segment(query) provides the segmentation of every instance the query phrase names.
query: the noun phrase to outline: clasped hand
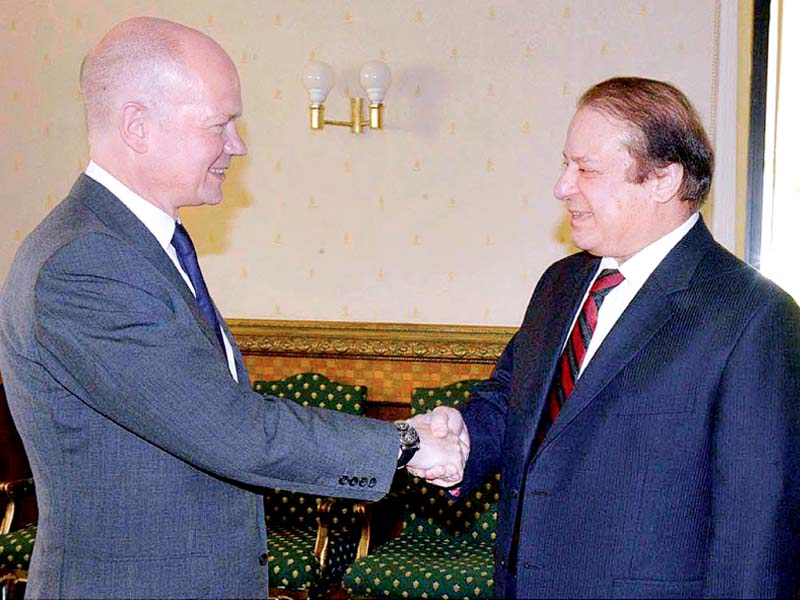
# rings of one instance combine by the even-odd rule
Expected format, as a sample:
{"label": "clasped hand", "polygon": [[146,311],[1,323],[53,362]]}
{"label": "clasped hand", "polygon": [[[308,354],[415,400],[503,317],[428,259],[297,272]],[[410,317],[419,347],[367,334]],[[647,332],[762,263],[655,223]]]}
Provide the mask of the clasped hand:
{"label": "clasped hand", "polygon": [[441,406],[425,414],[419,414],[408,420],[409,424],[415,428],[420,438],[420,449],[408,464],[407,469],[411,474],[425,479],[429,482],[444,487],[450,487],[459,483],[463,478],[464,470],[470,449],[470,438],[460,412],[454,408]]}

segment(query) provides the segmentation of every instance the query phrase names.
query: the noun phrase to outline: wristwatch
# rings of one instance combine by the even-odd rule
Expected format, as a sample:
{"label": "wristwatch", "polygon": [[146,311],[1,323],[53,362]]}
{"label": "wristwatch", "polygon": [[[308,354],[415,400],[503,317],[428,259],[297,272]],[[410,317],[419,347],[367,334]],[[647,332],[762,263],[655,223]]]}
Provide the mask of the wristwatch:
{"label": "wristwatch", "polygon": [[406,465],[420,448],[420,441],[418,433],[412,426],[405,422],[395,422],[400,438],[400,455],[397,462],[397,468],[400,469]]}

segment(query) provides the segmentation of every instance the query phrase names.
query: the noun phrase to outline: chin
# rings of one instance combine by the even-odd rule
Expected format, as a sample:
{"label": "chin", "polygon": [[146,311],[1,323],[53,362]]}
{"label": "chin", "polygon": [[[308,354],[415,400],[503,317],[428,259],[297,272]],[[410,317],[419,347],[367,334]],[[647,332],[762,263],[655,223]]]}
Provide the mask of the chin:
{"label": "chin", "polygon": [[573,246],[581,250],[591,252],[591,248],[595,245],[581,236],[577,236],[573,234],[571,237],[571,242]]}
{"label": "chin", "polygon": [[600,256],[598,257],[606,256],[601,248],[596,244],[588,243],[573,239],[572,243],[578,250],[586,252],[594,256]]}
{"label": "chin", "polygon": [[216,205],[221,203],[223,199],[223,195],[220,191],[219,193],[209,194],[198,196],[199,200],[198,205]]}

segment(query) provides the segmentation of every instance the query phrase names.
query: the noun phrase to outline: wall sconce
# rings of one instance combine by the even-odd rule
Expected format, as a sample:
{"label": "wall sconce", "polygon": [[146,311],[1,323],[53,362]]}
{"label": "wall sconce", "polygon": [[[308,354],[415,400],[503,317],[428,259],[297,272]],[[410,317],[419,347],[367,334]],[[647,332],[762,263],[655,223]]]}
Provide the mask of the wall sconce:
{"label": "wall sconce", "polygon": [[350,128],[352,133],[359,134],[364,126],[373,129],[383,129],[383,100],[391,82],[391,71],[385,63],[376,60],[365,63],[360,72],[360,82],[370,101],[369,112],[369,119],[365,120],[363,116],[363,97],[350,97],[351,109],[350,121],[324,120],[324,103],[335,82],[334,72],[331,66],[324,62],[312,61],[307,64],[303,76],[304,84],[308,92],[310,100],[310,126],[312,130],[321,130],[326,125],[344,126]]}

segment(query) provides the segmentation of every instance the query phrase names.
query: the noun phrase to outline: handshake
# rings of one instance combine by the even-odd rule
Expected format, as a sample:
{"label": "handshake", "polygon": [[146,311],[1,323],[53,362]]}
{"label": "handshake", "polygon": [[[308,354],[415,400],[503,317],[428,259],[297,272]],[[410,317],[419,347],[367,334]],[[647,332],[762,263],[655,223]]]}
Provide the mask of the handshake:
{"label": "handshake", "polygon": [[429,413],[417,415],[406,421],[417,430],[420,440],[420,447],[406,467],[411,474],[423,478],[429,482],[444,487],[450,487],[458,484],[463,479],[464,469],[470,452],[470,438],[460,412],[452,407],[439,406]]}

